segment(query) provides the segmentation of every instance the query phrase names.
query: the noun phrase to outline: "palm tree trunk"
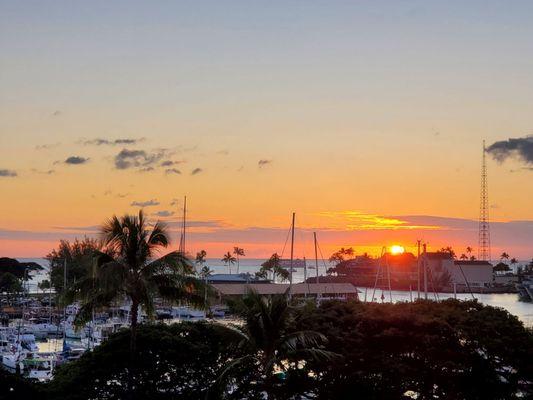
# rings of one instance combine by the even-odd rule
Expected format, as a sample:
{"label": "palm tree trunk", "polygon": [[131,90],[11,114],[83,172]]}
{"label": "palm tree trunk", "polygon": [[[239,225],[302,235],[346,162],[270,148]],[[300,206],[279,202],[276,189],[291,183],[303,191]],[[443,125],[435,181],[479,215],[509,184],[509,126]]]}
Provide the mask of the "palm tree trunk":
{"label": "palm tree trunk", "polygon": [[131,332],[130,339],[130,350],[132,357],[135,356],[136,350],[136,338],[137,334],[138,314],[139,304],[137,300],[132,300],[132,303],[130,313],[130,328]]}

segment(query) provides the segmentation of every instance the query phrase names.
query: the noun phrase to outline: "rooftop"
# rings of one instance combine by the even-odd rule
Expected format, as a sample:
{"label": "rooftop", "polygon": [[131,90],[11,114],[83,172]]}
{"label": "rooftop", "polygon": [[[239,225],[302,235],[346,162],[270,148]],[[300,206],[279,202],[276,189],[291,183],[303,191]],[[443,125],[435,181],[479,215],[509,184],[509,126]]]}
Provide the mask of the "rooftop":
{"label": "rooftop", "polygon": [[492,267],[492,264],[489,263],[491,262],[479,260],[455,260],[454,263],[455,265],[468,266],[483,265]]}
{"label": "rooftop", "polygon": [[238,274],[213,274],[207,278],[208,282],[216,282],[239,283],[243,283],[252,282],[264,284],[264,283],[268,283],[271,281],[264,279],[260,279],[251,274],[245,273]]}
{"label": "rooftop", "polygon": [[[446,252],[426,252],[425,255],[428,259],[451,259],[453,258],[451,254]],[[422,256],[424,255],[423,253]]]}
{"label": "rooftop", "polygon": [[[215,290],[223,295],[243,295],[252,290],[253,290],[262,295],[284,294],[289,289],[289,284],[260,283],[240,284],[215,283],[211,285]],[[358,290],[351,283],[299,283],[292,285],[292,294],[296,295],[313,294],[357,294]]]}

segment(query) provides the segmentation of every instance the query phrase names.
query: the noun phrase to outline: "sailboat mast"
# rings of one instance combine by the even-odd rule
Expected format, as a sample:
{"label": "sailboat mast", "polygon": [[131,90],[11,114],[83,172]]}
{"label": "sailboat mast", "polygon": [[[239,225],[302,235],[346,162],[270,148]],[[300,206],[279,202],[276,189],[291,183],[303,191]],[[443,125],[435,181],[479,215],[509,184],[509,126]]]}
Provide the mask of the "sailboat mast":
{"label": "sailboat mast", "polygon": [[319,281],[318,262],[317,241],[316,232],[313,232],[314,236],[314,242],[315,260],[316,278],[316,282],[318,285]]}
{"label": "sailboat mast", "polygon": [[187,200],[187,196],[184,196],[184,201],[183,218],[182,237],[182,252],[184,256],[186,253],[186,245],[185,247],[186,241],[186,214]]}
{"label": "sailboat mast", "polygon": [[294,249],[294,240],[295,220],[295,214],[293,211],[292,218],[292,222],[291,243],[291,248],[290,269],[290,273],[289,277],[290,281],[289,286],[289,292],[290,296],[292,294],[293,274],[293,269]]}
{"label": "sailboat mast", "polygon": [[[66,294],[67,284],[67,260],[65,256],[64,263],[64,272],[63,276],[64,280],[64,290]],[[63,339],[66,340],[66,305],[64,305],[63,316]]]}

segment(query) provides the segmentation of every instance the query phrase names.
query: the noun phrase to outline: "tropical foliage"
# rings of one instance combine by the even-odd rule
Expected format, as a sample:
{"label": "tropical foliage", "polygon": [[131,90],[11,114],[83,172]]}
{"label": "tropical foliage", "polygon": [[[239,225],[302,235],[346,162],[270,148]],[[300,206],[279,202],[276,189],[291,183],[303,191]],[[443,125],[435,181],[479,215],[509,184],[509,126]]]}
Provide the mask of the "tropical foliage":
{"label": "tropical foliage", "polygon": [[323,333],[328,339],[328,350],[344,354],[343,361],[334,363],[312,362],[307,367],[317,372],[318,380],[312,384],[311,394],[317,398],[352,398],[353,393],[364,399],[399,399],[406,398],[429,399],[510,399],[533,394],[531,383],[533,378],[533,334],[515,317],[503,310],[485,306],[475,301],[446,300],[442,302],[420,301],[413,303],[385,304],[365,303],[326,303],[308,313],[300,322],[299,329],[310,329]]}
{"label": "tropical foliage", "polygon": [[230,328],[214,323],[199,322],[170,325],[140,325],[138,333],[138,356],[133,360],[129,358],[131,330],[121,331],[93,351],[85,353],[80,359],[59,368],[53,381],[45,385],[35,385],[7,374],[0,374],[0,398],[19,399],[27,398],[79,400],[92,399],[199,399],[256,400],[268,398],[281,400],[320,399],[431,399],[500,400],[533,398],[533,331],[525,328],[518,319],[502,309],[485,306],[475,301],[446,300],[442,302],[422,301],[395,304],[323,302],[319,307],[311,303],[296,306],[283,297],[266,300],[252,294],[232,306],[243,320],[243,326]]}
{"label": "tropical foliage", "polygon": [[244,249],[237,246],[235,246],[233,250],[233,254],[235,255],[237,262],[237,274],[239,273],[240,267],[240,257],[241,257],[245,256],[245,252]]}
{"label": "tropical foliage", "polygon": [[[54,379],[47,389],[48,398],[56,400],[117,399],[156,399],[160,400],[181,399],[195,400],[207,398],[211,399],[224,398],[215,384],[223,366],[240,354],[236,347],[238,337],[236,333],[216,324],[201,322],[184,323],[168,325],[140,325],[137,336],[138,350],[134,360],[129,355],[130,331],[124,330],[114,336],[91,352],[87,352],[78,360],[59,368]],[[129,381],[133,384],[127,386],[123,384]]]}
{"label": "tropical foliage", "polygon": [[329,261],[338,264],[348,259],[352,259],[354,257],[355,253],[352,247],[348,247],[350,248],[342,248],[337,251],[334,253],[329,257]]}
{"label": "tropical foliage", "polygon": [[290,273],[287,269],[282,266],[280,256],[275,252],[269,259],[262,264],[260,270],[256,273],[256,277],[265,279],[271,277],[272,281],[275,282],[277,277],[281,282],[285,281],[289,279]]}
{"label": "tropical foliage", "polygon": [[130,301],[130,317],[132,333],[131,348],[135,352],[135,336],[140,306],[150,318],[154,315],[154,298],[161,298],[173,301],[186,301],[198,307],[204,307],[203,282],[196,278],[192,263],[180,252],[172,252],[156,259],[160,251],[169,245],[169,235],[165,224],[159,221],[150,229],[141,210],[137,216],[126,215],[121,218],[114,216],[102,226],[103,251],[96,251],[93,271],[72,285],[64,297],[65,302],[70,303],[75,300],[81,300],[82,306],[76,318],[78,324],[89,320],[94,310],[108,306],[115,300]]}
{"label": "tropical foliage", "polygon": [[229,270],[230,275],[232,271],[231,269],[231,266],[235,263],[237,259],[233,256],[231,252],[228,251],[223,257],[221,261],[225,263],[224,264],[228,266]]}
{"label": "tropical foliage", "polygon": [[7,302],[10,303],[16,295],[23,291],[23,287],[20,279],[16,276],[9,272],[0,274],[0,293],[5,293],[7,298]]}
{"label": "tropical foliage", "polygon": [[94,255],[104,250],[102,242],[96,239],[86,237],[82,240],[76,239],[72,242],[65,240],[61,240],[57,249],[54,249],[45,257],[49,262],[51,273],[51,283],[58,293],[64,290],[65,276],[67,287],[68,287],[91,274]]}
{"label": "tropical foliage", "polygon": [[4,257],[0,257],[0,274],[6,273],[10,273],[20,279],[31,279],[30,272],[44,269],[39,264],[32,262],[20,262],[15,259]]}
{"label": "tropical foliage", "polygon": [[[325,335],[308,329],[300,330],[295,329],[301,314],[289,300],[287,294],[264,297],[251,290],[244,298],[230,304],[233,311],[243,319],[245,323],[242,328],[235,328],[241,338],[238,345],[239,350],[245,353],[240,357],[236,358],[226,366],[219,379],[223,381],[232,376],[234,370],[241,370],[253,371],[254,377],[246,384],[242,384],[238,391],[240,396],[246,396],[255,393],[259,398],[261,394],[266,394],[267,398],[285,397],[288,393],[283,380],[299,377],[301,370],[300,365],[310,359],[321,360],[333,360],[337,355],[324,349],[324,345],[327,341]],[[236,385],[237,381],[230,380],[231,386]]]}

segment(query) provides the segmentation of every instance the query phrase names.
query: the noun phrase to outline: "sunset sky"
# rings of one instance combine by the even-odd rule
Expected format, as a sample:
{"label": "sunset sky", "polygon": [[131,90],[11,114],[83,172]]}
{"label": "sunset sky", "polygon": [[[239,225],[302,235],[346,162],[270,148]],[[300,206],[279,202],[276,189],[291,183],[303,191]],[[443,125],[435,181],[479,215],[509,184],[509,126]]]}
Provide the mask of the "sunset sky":
{"label": "sunset sky", "polygon": [[411,252],[417,238],[429,242],[430,250],[450,245],[460,254],[468,244],[476,249],[482,142],[487,144],[493,259],[504,250],[521,260],[533,257],[533,28],[531,1],[276,1],[151,1],[0,1],[0,256],[43,257],[59,240],[96,234],[99,225],[110,215],[137,212],[142,206],[152,220],[162,219],[171,223],[175,247],[178,241],[177,224],[184,194],[188,197],[190,225],[188,251],[208,250],[208,257],[219,258],[236,244],[246,249],[249,257],[263,257],[282,250],[293,211],[297,213],[297,256],[312,256],[312,232],[316,230],[325,256],[341,245],[376,254],[384,246],[402,244]]}

